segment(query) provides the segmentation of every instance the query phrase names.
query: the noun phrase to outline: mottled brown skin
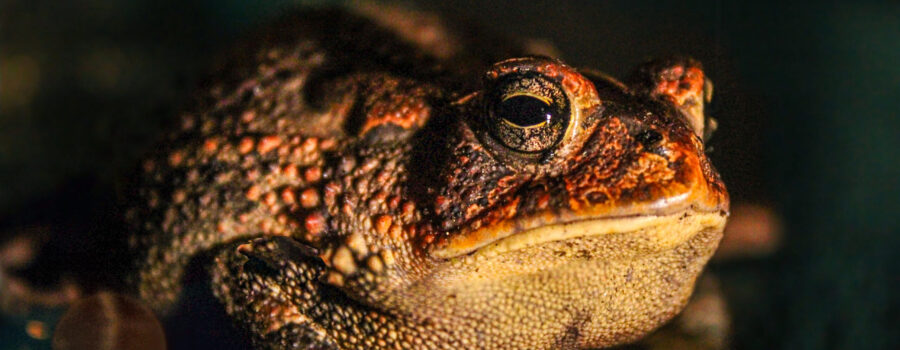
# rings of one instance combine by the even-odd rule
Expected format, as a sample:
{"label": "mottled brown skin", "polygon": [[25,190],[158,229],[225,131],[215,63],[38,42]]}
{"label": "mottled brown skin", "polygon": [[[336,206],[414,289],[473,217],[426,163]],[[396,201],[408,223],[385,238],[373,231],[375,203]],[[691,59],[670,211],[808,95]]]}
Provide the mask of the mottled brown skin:
{"label": "mottled brown skin", "polygon": [[[717,246],[728,208],[727,192],[703,152],[702,130],[691,124],[698,110],[685,105],[698,100],[679,96],[703,94],[704,84],[694,84],[697,76],[640,76],[659,69],[638,70],[635,80],[675,85],[661,88],[629,87],[598,72],[574,69],[553,58],[527,56],[527,50],[499,45],[485,37],[460,36],[436,22],[427,25],[454,48],[383,28],[374,21],[340,11],[312,11],[289,16],[239,49],[183,115],[180,127],[144,167],[146,177],[139,191],[140,204],[129,213],[137,232],[130,241],[141,256],[135,280],[140,297],[158,312],[169,311],[178,298],[188,264],[205,265],[213,292],[233,319],[251,332],[258,347],[286,348],[447,349],[597,348],[636,340],[673,316],[684,306],[699,272]],[[538,152],[520,152],[506,146],[491,130],[494,85],[527,76],[541,78],[559,89],[570,109],[559,139]],[[661,69],[691,69],[705,81],[696,61],[679,59],[648,64]],[[585,234],[549,239],[582,226]]]}

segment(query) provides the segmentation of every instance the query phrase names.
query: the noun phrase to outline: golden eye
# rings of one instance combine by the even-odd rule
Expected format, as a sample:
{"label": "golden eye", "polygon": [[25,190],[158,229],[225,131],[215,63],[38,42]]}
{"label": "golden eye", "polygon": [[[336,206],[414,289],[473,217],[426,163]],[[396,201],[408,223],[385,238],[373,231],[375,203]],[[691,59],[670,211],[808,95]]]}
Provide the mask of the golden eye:
{"label": "golden eye", "polygon": [[542,152],[556,145],[564,135],[570,121],[570,111],[568,99],[559,84],[536,73],[530,72],[521,74],[514,74],[503,78],[491,89],[487,124],[492,136],[505,146],[516,151],[528,153]]}

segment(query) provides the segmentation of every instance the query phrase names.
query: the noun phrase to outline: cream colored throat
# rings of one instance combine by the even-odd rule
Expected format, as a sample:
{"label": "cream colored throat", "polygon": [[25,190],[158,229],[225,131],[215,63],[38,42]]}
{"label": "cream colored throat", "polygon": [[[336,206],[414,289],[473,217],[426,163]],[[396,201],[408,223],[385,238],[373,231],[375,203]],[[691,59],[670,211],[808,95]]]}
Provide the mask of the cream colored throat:
{"label": "cream colored throat", "polygon": [[507,236],[479,247],[469,249],[445,248],[434,252],[435,256],[442,258],[452,258],[471,253],[476,257],[491,257],[507,252],[547,243],[580,238],[632,232],[643,230],[647,235],[647,239],[655,244],[660,250],[672,248],[685,241],[700,231],[712,228],[721,231],[724,227],[727,216],[724,212],[699,212],[691,209],[672,214],[664,215],[646,215],[589,219],[543,226]]}

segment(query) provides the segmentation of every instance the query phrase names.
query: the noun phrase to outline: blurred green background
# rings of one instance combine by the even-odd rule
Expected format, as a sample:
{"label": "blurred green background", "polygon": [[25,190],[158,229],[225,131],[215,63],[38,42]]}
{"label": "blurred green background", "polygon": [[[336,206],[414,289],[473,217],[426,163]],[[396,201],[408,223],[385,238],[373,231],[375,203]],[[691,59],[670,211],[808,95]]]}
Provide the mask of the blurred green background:
{"label": "blurred green background", "polygon": [[[721,126],[709,145],[736,204],[750,203],[768,206],[781,217],[782,244],[775,254],[714,264],[711,269],[719,274],[733,315],[732,345],[736,349],[899,349],[900,340],[900,156],[900,1],[861,1],[788,4],[780,1],[721,1],[686,0],[662,4],[657,1],[577,1],[561,2],[454,0],[414,5],[506,35],[546,39],[556,44],[568,64],[598,68],[621,78],[640,61],[663,54],[682,53],[701,59],[716,88],[711,112]],[[73,2],[1,0],[0,5],[0,238],[20,227],[46,224],[72,236],[58,244],[77,251],[75,264],[90,272],[94,253],[82,239],[98,229],[115,208],[117,179],[130,171],[188,95],[215,54],[256,24],[304,1],[209,1],[90,0]],[[22,330],[26,318],[0,317],[0,349],[47,349],[49,341],[27,337]],[[53,312],[30,317],[54,319]]]}

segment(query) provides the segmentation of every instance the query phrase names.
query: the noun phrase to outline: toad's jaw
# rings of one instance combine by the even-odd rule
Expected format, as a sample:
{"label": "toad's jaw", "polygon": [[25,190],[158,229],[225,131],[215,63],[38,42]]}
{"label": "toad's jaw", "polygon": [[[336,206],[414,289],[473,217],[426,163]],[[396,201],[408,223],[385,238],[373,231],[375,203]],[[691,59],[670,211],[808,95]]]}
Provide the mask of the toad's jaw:
{"label": "toad's jaw", "polygon": [[672,214],[648,215],[637,215],[584,219],[540,226],[506,236],[477,246],[467,245],[449,245],[433,252],[434,256],[441,258],[452,258],[470,254],[487,257],[494,256],[507,252],[547,243],[574,239],[640,231],[646,232],[647,238],[659,251],[672,248],[689,239],[696,233],[710,229],[722,232],[728,215],[724,210],[702,211],[689,208]]}

